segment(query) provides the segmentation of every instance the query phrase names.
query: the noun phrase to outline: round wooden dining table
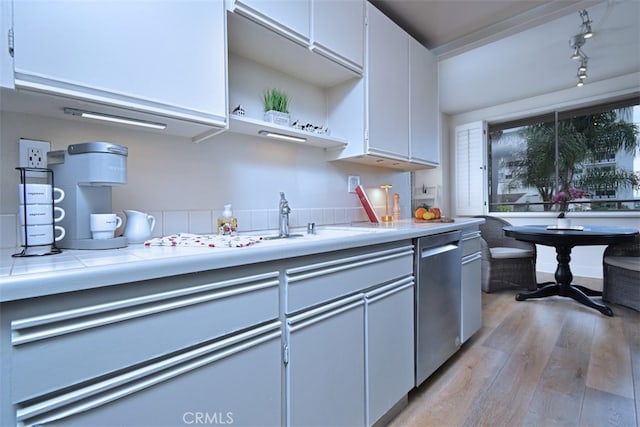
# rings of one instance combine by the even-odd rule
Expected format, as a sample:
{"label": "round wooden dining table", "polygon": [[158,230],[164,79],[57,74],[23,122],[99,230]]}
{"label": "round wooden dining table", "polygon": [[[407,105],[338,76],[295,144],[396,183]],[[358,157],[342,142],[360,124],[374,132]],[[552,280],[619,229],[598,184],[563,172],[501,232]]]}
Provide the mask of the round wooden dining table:
{"label": "round wooden dining table", "polygon": [[589,225],[563,228],[554,226],[538,225],[527,225],[523,226],[510,226],[502,227],[505,235],[519,240],[547,246],[553,246],[556,250],[557,267],[555,273],[555,283],[543,284],[536,290],[516,294],[516,300],[521,301],[534,298],[541,298],[555,295],[572,298],[582,304],[598,310],[604,315],[613,316],[613,312],[609,307],[590,298],[594,296],[601,296],[603,292],[592,290],[580,285],[572,284],[573,276],[570,269],[571,253],[572,248],[576,246],[597,245],[605,245],[628,242],[633,240],[635,235],[639,233],[639,229],[620,227],[598,226]]}

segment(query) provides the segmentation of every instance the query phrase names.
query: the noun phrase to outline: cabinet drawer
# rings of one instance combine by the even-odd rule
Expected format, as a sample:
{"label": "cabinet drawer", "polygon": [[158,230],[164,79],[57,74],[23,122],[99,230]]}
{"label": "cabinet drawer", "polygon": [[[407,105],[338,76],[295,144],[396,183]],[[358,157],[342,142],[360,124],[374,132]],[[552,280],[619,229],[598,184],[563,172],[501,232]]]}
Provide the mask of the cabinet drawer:
{"label": "cabinet drawer", "polygon": [[481,250],[481,244],[480,239],[481,235],[479,231],[476,231],[468,233],[463,233],[461,241],[462,257],[472,254]]}
{"label": "cabinet drawer", "polygon": [[[40,425],[89,426],[174,426],[194,424],[282,425],[282,398],[281,323],[277,321],[260,327],[158,360],[108,378],[100,378],[38,401],[31,401],[16,408],[16,424],[26,426]],[[199,422],[206,416],[208,423]]]}
{"label": "cabinet drawer", "polygon": [[413,246],[409,245],[390,249],[375,251],[361,255],[356,255],[307,265],[286,270],[287,313],[293,312],[366,289],[413,273]]}
{"label": "cabinet drawer", "polygon": [[[199,283],[192,278],[184,278],[189,284],[147,294],[83,307],[81,294],[70,296],[78,299],[78,308],[46,312],[36,316],[17,316],[11,321],[12,369],[12,402],[18,402],[109,373],[255,325],[279,318],[279,281],[277,271],[216,281],[214,275],[204,275],[202,280],[208,279],[208,283]],[[153,283],[130,285],[152,287]],[[181,277],[161,280],[176,280],[180,284]],[[38,302],[46,307],[47,299]]]}

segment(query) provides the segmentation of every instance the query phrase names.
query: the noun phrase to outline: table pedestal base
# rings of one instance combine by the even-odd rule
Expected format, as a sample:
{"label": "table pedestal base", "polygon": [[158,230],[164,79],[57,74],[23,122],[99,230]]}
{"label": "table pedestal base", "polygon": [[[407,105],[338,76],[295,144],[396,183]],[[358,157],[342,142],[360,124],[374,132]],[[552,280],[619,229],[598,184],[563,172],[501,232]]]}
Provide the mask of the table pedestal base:
{"label": "table pedestal base", "polygon": [[598,296],[603,294],[599,291],[595,291],[579,285],[570,285],[558,283],[552,283],[544,286],[534,291],[520,293],[516,295],[516,301],[523,301],[527,299],[542,298],[555,295],[572,298],[582,304],[595,309],[608,316],[613,316],[613,311],[608,307],[602,304],[597,303],[588,296]]}

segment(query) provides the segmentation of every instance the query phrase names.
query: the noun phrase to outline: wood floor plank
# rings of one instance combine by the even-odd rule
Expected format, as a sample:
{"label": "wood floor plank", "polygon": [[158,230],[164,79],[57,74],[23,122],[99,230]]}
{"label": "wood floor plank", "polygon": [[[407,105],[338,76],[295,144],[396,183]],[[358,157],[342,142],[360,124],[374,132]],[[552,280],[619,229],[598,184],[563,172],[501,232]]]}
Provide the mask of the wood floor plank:
{"label": "wood floor plank", "polygon": [[613,308],[615,313],[623,318],[623,323],[625,338],[629,345],[631,356],[632,377],[634,386],[634,393],[635,409],[636,423],[640,425],[640,313],[626,307],[614,306]]}
{"label": "wood floor plank", "polygon": [[596,390],[588,387],[586,391],[581,414],[580,426],[599,427],[603,426],[620,427],[630,427],[637,426],[633,399],[626,398],[621,396]]}
{"label": "wood floor plank", "polygon": [[518,306],[518,309],[514,309],[514,304],[509,304],[510,309],[504,310],[507,314],[503,319],[485,339],[482,345],[509,353],[511,353],[518,344],[518,337],[523,337],[529,328],[533,315],[533,306],[523,304]]}
{"label": "wood floor plank", "polygon": [[524,425],[565,426],[578,426],[582,404],[584,395],[595,321],[592,313],[588,313],[578,310],[573,310],[568,313],[560,331],[558,339],[538,384],[526,417],[524,421]]}
{"label": "wood floor plank", "polygon": [[[511,342],[517,342],[505,365],[494,381],[474,403],[469,412],[464,425],[473,426],[512,426],[521,425],[527,414],[530,403],[547,362],[558,337],[565,313],[548,307],[543,304],[520,304],[516,311],[520,316],[508,316],[505,321],[512,320],[523,323],[526,327],[519,326],[515,331],[522,336],[518,340],[515,335],[511,335]],[[494,332],[498,331],[502,327],[502,323]],[[490,336],[483,345],[487,345]],[[506,325],[506,330],[512,330]],[[504,342],[504,336],[499,341]]]}
{"label": "wood floor plank", "polygon": [[609,317],[601,316],[596,318],[596,322],[591,352],[591,359],[587,379],[587,386],[602,391],[633,399],[634,395],[631,365],[631,351],[628,343],[625,338],[623,323],[623,318],[619,316]]}
{"label": "wood floor plank", "polygon": [[503,291],[489,294],[483,292],[482,300],[483,304],[482,315],[483,326],[485,326],[493,329],[503,322],[504,318],[513,310],[514,306],[515,292],[511,291]]}
{"label": "wood floor plank", "polygon": [[415,397],[409,407],[399,416],[390,423],[390,427],[419,426],[429,427],[452,426],[463,425],[467,413],[474,400],[493,380],[504,364],[507,356],[502,352],[482,347],[471,347],[458,358],[445,365],[434,380],[423,384],[423,395]]}

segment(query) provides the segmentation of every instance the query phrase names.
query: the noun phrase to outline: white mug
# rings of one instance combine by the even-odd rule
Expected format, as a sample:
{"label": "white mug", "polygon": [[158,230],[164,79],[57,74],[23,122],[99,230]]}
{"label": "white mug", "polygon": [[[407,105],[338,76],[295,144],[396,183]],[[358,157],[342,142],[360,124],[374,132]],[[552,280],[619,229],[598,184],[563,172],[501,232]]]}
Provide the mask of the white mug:
{"label": "white mug", "polygon": [[[53,226],[50,224],[45,224],[43,225],[33,225],[21,226],[21,237],[23,246],[46,245],[54,243],[54,241],[59,241],[64,238],[66,232],[64,228],[60,226]],[[60,233],[54,237],[54,227],[56,234]]]}
{"label": "white mug", "polygon": [[114,213],[109,214],[90,214],[90,229],[93,239],[106,239],[113,238],[115,230],[122,225],[122,219]]}
{"label": "white mug", "polygon": [[[57,212],[57,216],[53,216],[51,204],[29,204],[25,205],[20,205],[19,207],[20,225],[31,225],[50,224],[61,221],[65,216],[65,212],[63,208],[59,207],[53,207],[53,212]],[[26,211],[26,218],[25,215],[25,209]]]}
{"label": "white mug", "polygon": [[[64,199],[65,195],[64,191],[58,187],[53,187],[49,184],[36,184],[32,183],[30,184],[19,184],[19,198],[20,204],[42,204],[59,203]],[[58,197],[54,200],[51,193],[58,193]],[[26,201],[24,200],[26,195]]]}

